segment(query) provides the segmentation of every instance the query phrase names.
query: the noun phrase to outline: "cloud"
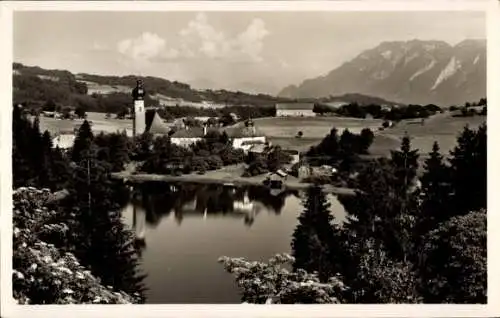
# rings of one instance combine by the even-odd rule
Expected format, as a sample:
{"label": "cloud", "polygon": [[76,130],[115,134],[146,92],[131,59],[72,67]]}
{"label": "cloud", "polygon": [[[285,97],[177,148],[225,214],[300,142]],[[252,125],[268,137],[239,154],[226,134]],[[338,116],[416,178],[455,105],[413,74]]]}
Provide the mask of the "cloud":
{"label": "cloud", "polygon": [[254,19],[244,32],[239,35],[236,40],[236,45],[242,53],[246,53],[253,59],[257,61],[261,61],[262,59],[260,55],[263,49],[263,40],[269,33],[265,26],[265,23],[260,19]]}
{"label": "cloud", "polygon": [[124,39],[117,44],[117,50],[124,56],[137,61],[162,62],[173,61],[181,59],[201,59],[224,60],[228,62],[237,62],[241,63],[256,62],[262,61],[263,39],[270,34],[266,27],[264,21],[260,19],[254,19],[250,23],[242,32],[232,37],[228,36],[221,30],[219,30],[209,23],[206,14],[200,13],[193,19],[187,23],[186,27],[180,30],[176,38],[169,39],[167,47],[167,40],[162,38],[158,35],[146,31],[136,38]]}
{"label": "cloud", "polygon": [[171,54],[174,52],[166,51],[166,41],[156,34],[147,32],[143,32],[139,37],[131,39],[126,39],[119,42],[117,46],[118,52],[125,56],[130,58],[134,60],[149,60],[157,57],[166,53]]}

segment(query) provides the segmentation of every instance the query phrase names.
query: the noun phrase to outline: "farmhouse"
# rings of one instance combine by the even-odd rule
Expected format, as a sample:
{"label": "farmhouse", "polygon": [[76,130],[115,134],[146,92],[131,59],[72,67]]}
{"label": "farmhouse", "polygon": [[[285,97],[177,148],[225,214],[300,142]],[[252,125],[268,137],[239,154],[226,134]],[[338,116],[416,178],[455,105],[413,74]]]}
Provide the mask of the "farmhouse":
{"label": "farmhouse", "polygon": [[176,145],[180,146],[187,147],[203,139],[207,132],[207,127],[191,127],[187,126],[183,129],[178,130],[171,135],[171,142]]}
{"label": "farmhouse", "polygon": [[61,149],[67,149],[72,147],[74,143],[75,139],[75,134],[69,133],[60,133],[62,134],[58,134],[52,139],[53,147],[58,147]]}
{"label": "farmhouse", "polygon": [[277,103],[276,106],[276,116],[281,117],[312,117],[316,115],[313,111],[314,107],[314,103]]}
{"label": "farmhouse", "polygon": [[244,126],[231,127],[224,130],[233,143],[233,148],[237,149],[241,149],[246,152],[255,145],[260,144],[266,144],[266,139],[265,135],[261,132],[254,126],[253,122],[250,121]]}

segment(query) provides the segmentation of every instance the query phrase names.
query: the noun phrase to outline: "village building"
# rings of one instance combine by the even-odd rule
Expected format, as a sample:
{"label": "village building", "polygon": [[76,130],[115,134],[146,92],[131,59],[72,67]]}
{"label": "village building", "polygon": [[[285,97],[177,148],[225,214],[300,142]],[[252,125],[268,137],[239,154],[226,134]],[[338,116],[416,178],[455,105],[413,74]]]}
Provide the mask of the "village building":
{"label": "village building", "polygon": [[381,111],[389,112],[391,111],[393,107],[389,105],[386,104],[382,104],[381,107]]}
{"label": "village building", "polygon": [[263,144],[259,143],[260,144],[254,144],[249,148],[248,153],[251,154],[256,154],[260,155],[265,153],[268,149],[268,145],[267,144]]}
{"label": "village building", "polygon": [[170,133],[171,129],[163,120],[158,114],[155,110],[147,110],[145,114],[145,132],[152,134],[154,138],[155,137],[167,135]]}
{"label": "village building", "polygon": [[52,140],[53,147],[57,147],[61,149],[68,149],[72,147],[74,143],[75,139],[75,134],[71,133],[60,133],[55,136]]}
{"label": "village building", "polygon": [[291,160],[290,165],[293,165],[299,162],[300,160],[300,155],[299,151],[291,149],[286,149],[288,150],[284,150],[284,152],[291,156],[292,159]]}
{"label": "village building", "polygon": [[291,170],[291,174],[299,179],[303,179],[307,178],[311,176],[313,172],[313,169],[304,161],[299,161],[298,163],[294,164],[290,170]]}
{"label": "village building", "polygon": [[283,183],[285,182],[288,176],[288,174],[282,170],[281,169],[274,172],[269,172],[264,183],[266,185],[272,189],[282,189],[284,185]]}
{"label": "village building", "polygon": [[314,103],[277,103],[276,106],[276,117],[313,117],[317,115],[313,112],[314,107]]}
{"label": "village building", "polygon": [[248,127],[233,127],[224,129],[224,130],[232,142],[233,148],[237,149],[241,149],[247,152],[251,148],[256,145],[261,144],[266,144],[266,138],[264,134],[258,130],[253,126]]}
{"label": "village building", "polygon": [[191,127],[187,126],[183,129],[180,129],[174,132],[171,136],[171,142],[176,145],[184,147],[188,147],[203,139],[207,132],[207,127]]}

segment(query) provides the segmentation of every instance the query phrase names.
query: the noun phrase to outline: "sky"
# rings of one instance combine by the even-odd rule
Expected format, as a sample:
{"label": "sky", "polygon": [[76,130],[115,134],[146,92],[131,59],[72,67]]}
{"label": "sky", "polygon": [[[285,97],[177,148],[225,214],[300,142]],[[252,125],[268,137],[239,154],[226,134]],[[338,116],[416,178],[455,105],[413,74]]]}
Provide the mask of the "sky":
{"label": "sky", "polygon": [[52,69],[65,69],[75,73],[86,73],[108,75],[130,75],[156,76],[187,83],[197,87],[238,89],[244,91],[256,91],[274,94],[289,84],[300,84],[303,80],[323,75],[358,55],[364,50],[372,48],[384,41],[429,40],[443,40],[453,45],[467,38],[486,39],[485,14],[480,12],[334,12],[100,12],[78,11],[46,12],[14,12],[14,61],[29,65]]}

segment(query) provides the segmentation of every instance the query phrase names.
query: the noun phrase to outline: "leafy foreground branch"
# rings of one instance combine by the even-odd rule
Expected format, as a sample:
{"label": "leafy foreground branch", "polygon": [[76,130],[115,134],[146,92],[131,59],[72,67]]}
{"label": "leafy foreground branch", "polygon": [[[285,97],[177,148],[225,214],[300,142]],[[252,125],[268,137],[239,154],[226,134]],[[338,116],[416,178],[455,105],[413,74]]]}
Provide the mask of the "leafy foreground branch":
{"label": "leafy foreground branch", "polygon": [[137,303],[138,295],[131,296],[121,291],[115,291],[110,287],[103,286],[98,278],[92,275],[88,269],[81,266],[73,253],[66,251],[71,234],[68,224],[59,221],[61,216],[55,211],[46,207],[52,195],[48,189],[41,190],[30,188],[18,188],[13,195],[14,203],[13,216],[14,228],[13,251],[13,297],[21,304],[88,304],[92,303],[105,304],[118,304]]}
{"label": "leafy foreground branch", "polygon": [[301,269],[291,272],[281,266],[290,265],[294,262],[294,258],[287,254],[279,254],[269,259],[268,263],[253,261],[248,261],[243,258],[232,258],[224,256],[219,259],[226,271],[234,275],[238,285],[242,291],[242,300],[247,303],[266,304],[295,304],[300,303],[305,304],[318,303],[316,304],[339,303],[338,297],[346,288],[339,278],[331,278],[327,283],[321,283],[317,275],[308,273]]}

